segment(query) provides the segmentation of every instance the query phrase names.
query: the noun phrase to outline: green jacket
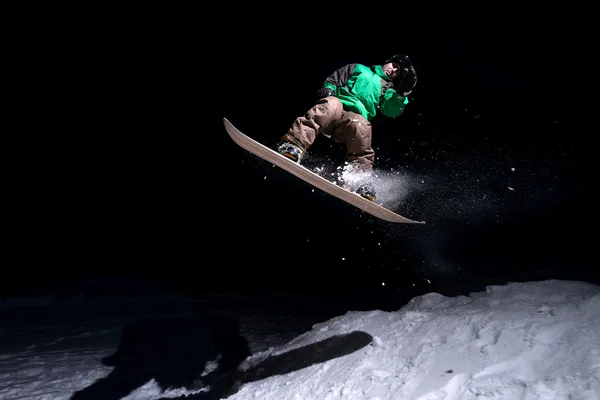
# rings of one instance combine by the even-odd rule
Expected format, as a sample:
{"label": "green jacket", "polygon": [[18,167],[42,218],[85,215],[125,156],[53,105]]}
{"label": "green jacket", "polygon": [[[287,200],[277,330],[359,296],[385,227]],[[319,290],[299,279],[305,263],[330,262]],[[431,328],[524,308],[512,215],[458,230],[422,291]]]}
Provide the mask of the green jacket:
{"label": "green jacket", "polygon": [[324,86],[330,88],[335,91],[335,96],[341,100],[345,110],[356,112],[369,121],[374,118],[378,110],[385,116],[393,118],[400,116],[408,102],[408,98],[401,95],[394,90],[393,84],[382,70],[382,66],[378,65],[368,67],[361,64],[348,64],[332,73],[324,82]]}

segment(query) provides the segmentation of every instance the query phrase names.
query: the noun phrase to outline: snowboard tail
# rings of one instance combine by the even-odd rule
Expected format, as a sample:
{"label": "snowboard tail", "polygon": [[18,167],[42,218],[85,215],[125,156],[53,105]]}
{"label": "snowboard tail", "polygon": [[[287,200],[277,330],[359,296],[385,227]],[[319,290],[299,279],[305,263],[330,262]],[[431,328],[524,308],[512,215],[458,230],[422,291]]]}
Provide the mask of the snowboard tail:
{"label": "snowboard tail", "polygon": [[392,211],[357,194],[337,185],[318,175],[306,168],[258,142],[244,134],[224,118],[224,125],[230,137],[241,147],[261,158],[283,169],[317,188],[382,220],[395,223],[422,224],[425,221],[418,221],[407,218]]}

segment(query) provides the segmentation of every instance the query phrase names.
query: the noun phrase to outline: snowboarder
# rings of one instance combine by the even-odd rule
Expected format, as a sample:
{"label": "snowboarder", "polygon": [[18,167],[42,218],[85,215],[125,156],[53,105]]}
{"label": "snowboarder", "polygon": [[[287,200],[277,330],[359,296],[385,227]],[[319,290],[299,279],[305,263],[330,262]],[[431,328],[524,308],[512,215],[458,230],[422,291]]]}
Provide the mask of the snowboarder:
{"label": "snowboarder", "polygon": [[417,84],[417,75],[409,56],[402,54],[395,54],[382,65],[367,66],[356,63],[346,65],[338,69],[326,78],[322,88],[317,93],[320,99],[304,115],[296,118],[286,134],[281,138],[278,148],[279,153],[298,163],[316,138],[321,133],[337,142],[346,143],[346,156],[348,163],[344,170],[350,173],[357,173],[367,177],[357,186],[356,193],[372,201],[376,198],[375,188],[369,178],[373,169],[374,151],[371,145],[372,130],[371,121],[379,111],[382,115],[392,118],[400,116],[408,102],[408,96]]}

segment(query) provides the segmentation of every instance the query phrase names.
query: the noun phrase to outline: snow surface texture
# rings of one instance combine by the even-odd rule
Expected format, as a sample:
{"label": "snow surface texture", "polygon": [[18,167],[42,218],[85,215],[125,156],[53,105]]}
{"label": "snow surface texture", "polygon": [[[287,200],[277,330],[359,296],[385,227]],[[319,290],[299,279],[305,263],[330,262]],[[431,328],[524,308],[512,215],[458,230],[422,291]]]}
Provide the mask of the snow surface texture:
{"label": "snow surface texture", "polygon": [[231,399],[241,400],[258,398],[266,400],[303,399],[422,399],[600,399],[600,292],[597,286],[576,282],[546,281],[535,283],[517,283],[504,286],[491,286],[486,292],[452,298],[433,293],[418,297],[396,312],[351,312],[322,324],[273,352],[278,354],[348,332],[359,331],[373,335],[372,344],[349,355],[285,375],[246,384]]}
{"label": "snow surface texture", "polygon": [[[237,384],[228,398],[234,400],[300,400],[363,400],[412,399],[416,400],[493,399],[600,399],[600,287],[583,282],[550,280],[488,287],[486,291],[458,297],[447,297],[434,293],[416,297],[398,311],[352,311],[316,325],[294,339],[268,349],[253,352],[241,365]],[[106,319],[60,327],[48,325],[43,328],[22,324],[20,330],[2,325],[0,332],[0,399],[65,399],[111,373],[111,368],[98,360],[115,353],[124,320]],[[194,389],[176,388],[162,389],[153,378],[140,383],[122,398],[129,400],[167,398],[189,394],[194,398]],[[253,333],[249,330],[244,333],[249,339]]]}

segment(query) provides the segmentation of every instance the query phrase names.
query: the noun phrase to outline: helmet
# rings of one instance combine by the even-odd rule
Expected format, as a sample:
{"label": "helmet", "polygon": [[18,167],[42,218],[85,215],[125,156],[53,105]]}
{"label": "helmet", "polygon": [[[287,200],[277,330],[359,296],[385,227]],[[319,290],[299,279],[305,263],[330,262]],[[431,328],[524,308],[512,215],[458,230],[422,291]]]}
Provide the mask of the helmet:
{"label": "helmet", "polygon": [[394,62],[400,65],[401,68],[408,68],[412,66],[412,63],[410,59],[407,55],[403,54],[396,54],[387,60],[386,63]]}

